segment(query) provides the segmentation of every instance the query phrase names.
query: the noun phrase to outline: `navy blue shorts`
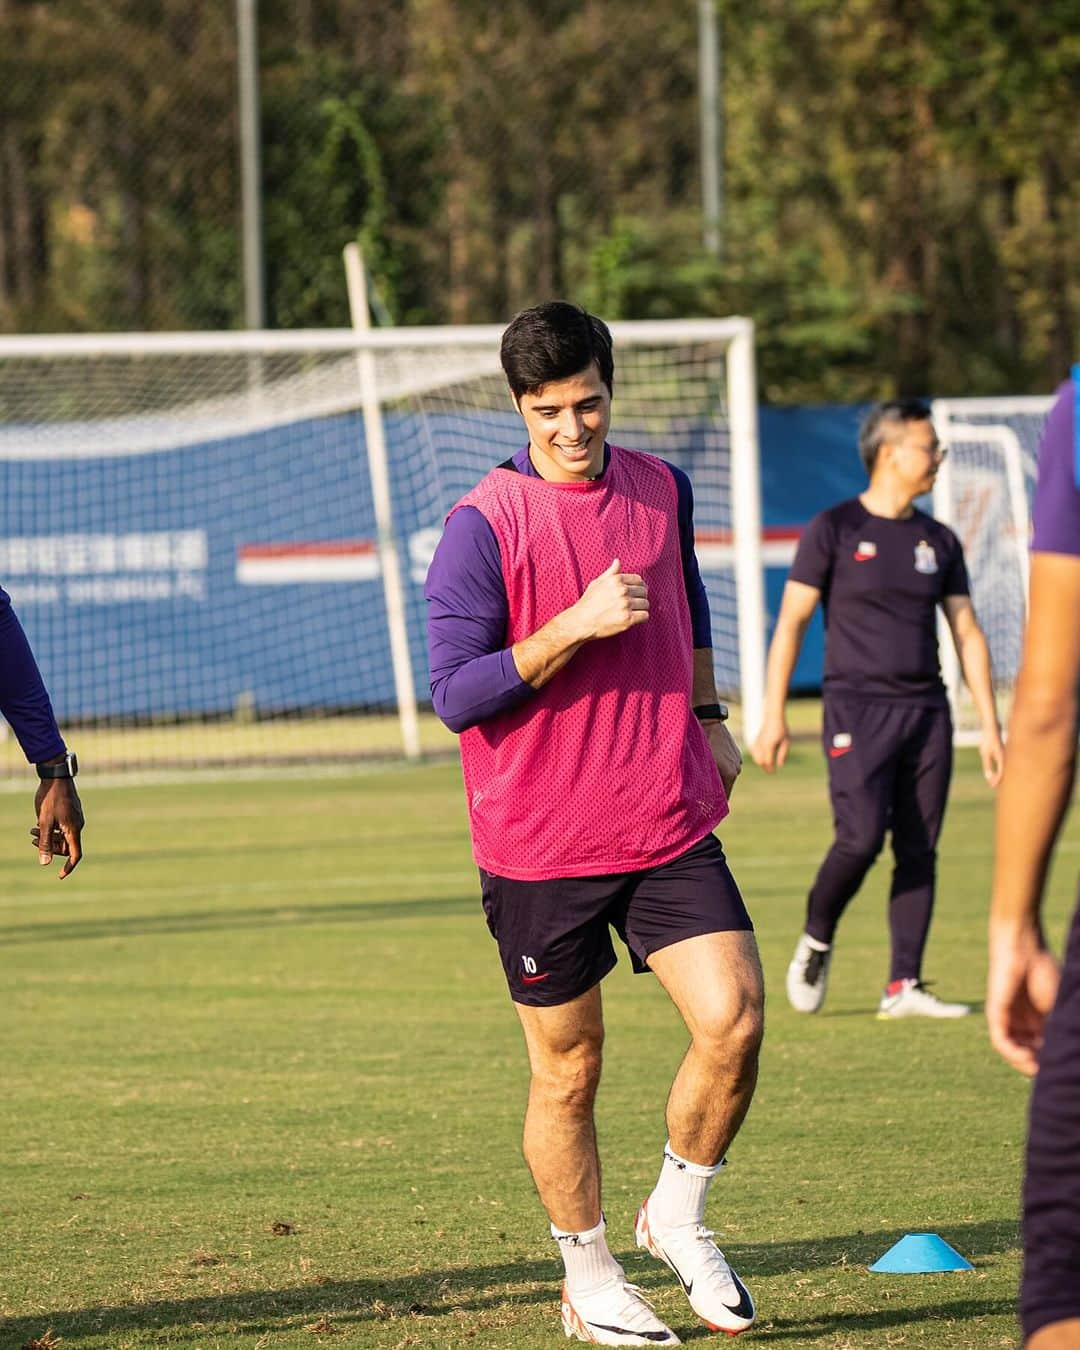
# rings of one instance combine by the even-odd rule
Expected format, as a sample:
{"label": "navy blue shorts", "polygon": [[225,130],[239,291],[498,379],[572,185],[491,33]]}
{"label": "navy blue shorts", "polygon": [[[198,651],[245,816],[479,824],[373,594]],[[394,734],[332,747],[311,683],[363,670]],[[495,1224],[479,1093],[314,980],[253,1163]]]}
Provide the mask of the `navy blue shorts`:
{"label": "navy blue shorts", "polygon": [[1052,1323],[1080,1317],[1080,903],[1071,926],[1063,974],[1055,1006],[1047,1022],[1045,1039],[1030,1106],[1030,1120],[1023,1202],[1024,1261],[1020,1303],[1021,1319],[1025,1337]]}
{"label": "navy blue shorts", "polygon": [[617,959],[609,928],[614,928],[629,950],[634,972],[644,972],[651,953],[688,938],[721,931],[753,931],[752,924],[718,839],[711,833],[678,857],[651,869],[627,873],[530,881],[512,880],[480,870],[483,906],[489,929],[496,940],[513,1001],[530,1006],[554,1006],[568,1002],[591,989],[615,966]]}

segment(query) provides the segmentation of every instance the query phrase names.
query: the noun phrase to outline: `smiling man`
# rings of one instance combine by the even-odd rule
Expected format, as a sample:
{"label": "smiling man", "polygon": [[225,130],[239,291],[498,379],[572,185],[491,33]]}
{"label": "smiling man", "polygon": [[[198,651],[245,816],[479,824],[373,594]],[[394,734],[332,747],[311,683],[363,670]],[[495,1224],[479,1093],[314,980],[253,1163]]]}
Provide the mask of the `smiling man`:
{"label": "smiling man", "polygon": [[741,760],[715,689],[707,602],[693,549],[692,494],[687,476],[658,458],[608,444],[614,363],[608,327],[576,306],[557,301],[519,313],[503,335],[501,359],[529,444],[491,472],[450,513],[426,583],[433,702],[446,724],[459,733],[469,815],[486,916],[522,1027],[532,1069],[523,1150],[566,1267],[561,1316],[566,1335],[607,1346],[679,1344],[607,1249],[593,1108],[600,1075],[603,1028],[600,983],[616,962],[610,927],[629,948],[634,970],[655,973],[687,1024],[692,1039],[666,1101],[668,1140],[656,1186],[636,1215],[636,1243],[672,1268],[697,1314],[713,1328],[737,1333],[754,1320],[753,1302],[703,1223],[707,1191],[747,1111],[756,1080],[764,995],[752,925],[713,829],[724,817]]}
{"label": "smiling man", "polygon": [[983,726],[980,750],[986,781],[995,788],[1002,774],[1003,752],[993,693],[987,643],[974,615],[961,543],[951,530],[914,506],[916,499],[931,490],[943,456],[926,404],[917,399],[883,403],[872,409],[861,428],[859,450],[870,480],[864,493],[816,515],[803,534],[785,589],[768,659],[765,714],[752,750],[754,761],[770,773],[785,762],[789,741],[784,702],[806,628],[819,601],[827,619],[822,724],[836,836],[809,893],[805,928],[787,972],[787,995],[797,1012],[816,1013],[824,1001],[834,933],[890,830],[895,863],[890,894],[891,971],[877,1011],[880,1017],[959,1017],[971,1012],[968,1004],[943,1002],[922,985],[921,968],[934,900],[936,853],[952,768],[952,722],[940,671],[936,624],[937,607],[942,607]]}

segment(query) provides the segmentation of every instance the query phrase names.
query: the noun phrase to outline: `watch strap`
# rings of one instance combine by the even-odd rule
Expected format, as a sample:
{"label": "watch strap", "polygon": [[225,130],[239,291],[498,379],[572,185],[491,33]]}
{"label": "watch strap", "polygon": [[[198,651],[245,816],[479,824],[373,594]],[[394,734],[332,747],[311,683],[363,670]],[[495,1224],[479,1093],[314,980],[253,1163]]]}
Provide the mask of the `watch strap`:
{"label": "watch strap", "polygon": [[37,763],[35,767],[39,778],[43,780],[60,779],[74,779],[78,772],[78,764],[77,757],[74,752],[66,752],[63,758],[53,763]]}

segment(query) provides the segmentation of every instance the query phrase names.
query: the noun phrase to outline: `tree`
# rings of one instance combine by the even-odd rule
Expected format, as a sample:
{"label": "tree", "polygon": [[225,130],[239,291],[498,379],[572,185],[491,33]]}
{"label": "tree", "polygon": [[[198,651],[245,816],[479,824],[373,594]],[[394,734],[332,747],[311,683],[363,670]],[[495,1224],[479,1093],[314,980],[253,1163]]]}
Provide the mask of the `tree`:
{"label": "tree", "polygon": [[[340,324],[348,319],[340,247],[358,236],[395,322],[496,321],[547,295],[582,299],[612,318],[744,312],[757,320],[763,391],[773,401],[855,400],[897,393],[1019,392],[1053,387],[1077,347],[1080,139],[1074,134],[1080,51],[1074,0],[1026,6],[991,0],[724,0],[726,213],[722,262],[702,251],[698,157],[696,5],[690,0],[260,0],[269,311],[278,326]],[[181,0],[0,0],[0,328],[239,327],[241,315],[235,49],[232,3],[196,6]]]}

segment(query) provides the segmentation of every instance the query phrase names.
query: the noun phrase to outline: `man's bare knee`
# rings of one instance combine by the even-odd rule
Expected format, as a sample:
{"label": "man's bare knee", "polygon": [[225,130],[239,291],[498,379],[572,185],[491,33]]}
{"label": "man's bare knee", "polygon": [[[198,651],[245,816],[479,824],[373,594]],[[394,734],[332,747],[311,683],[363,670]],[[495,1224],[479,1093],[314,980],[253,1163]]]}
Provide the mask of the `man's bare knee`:
{"label": "man's bare knee", "polygon": [[600,1079],[602,1063],[602,1050],[600,1040],[585,1040],[557,1053],[550,1053],[532,1067],[532,1089],[549,1107],[574,1113],[591,1111]]}
{"label": "man's bare knee", "polygon": [[756,1064],[763,1036],[764,1020],[760,1001],[752,997],[735,1001],[723,1001],[710,1008],[696,1021],[692,1031],[694,1047],[699,1053],[732,1071],[740,1072]]}

